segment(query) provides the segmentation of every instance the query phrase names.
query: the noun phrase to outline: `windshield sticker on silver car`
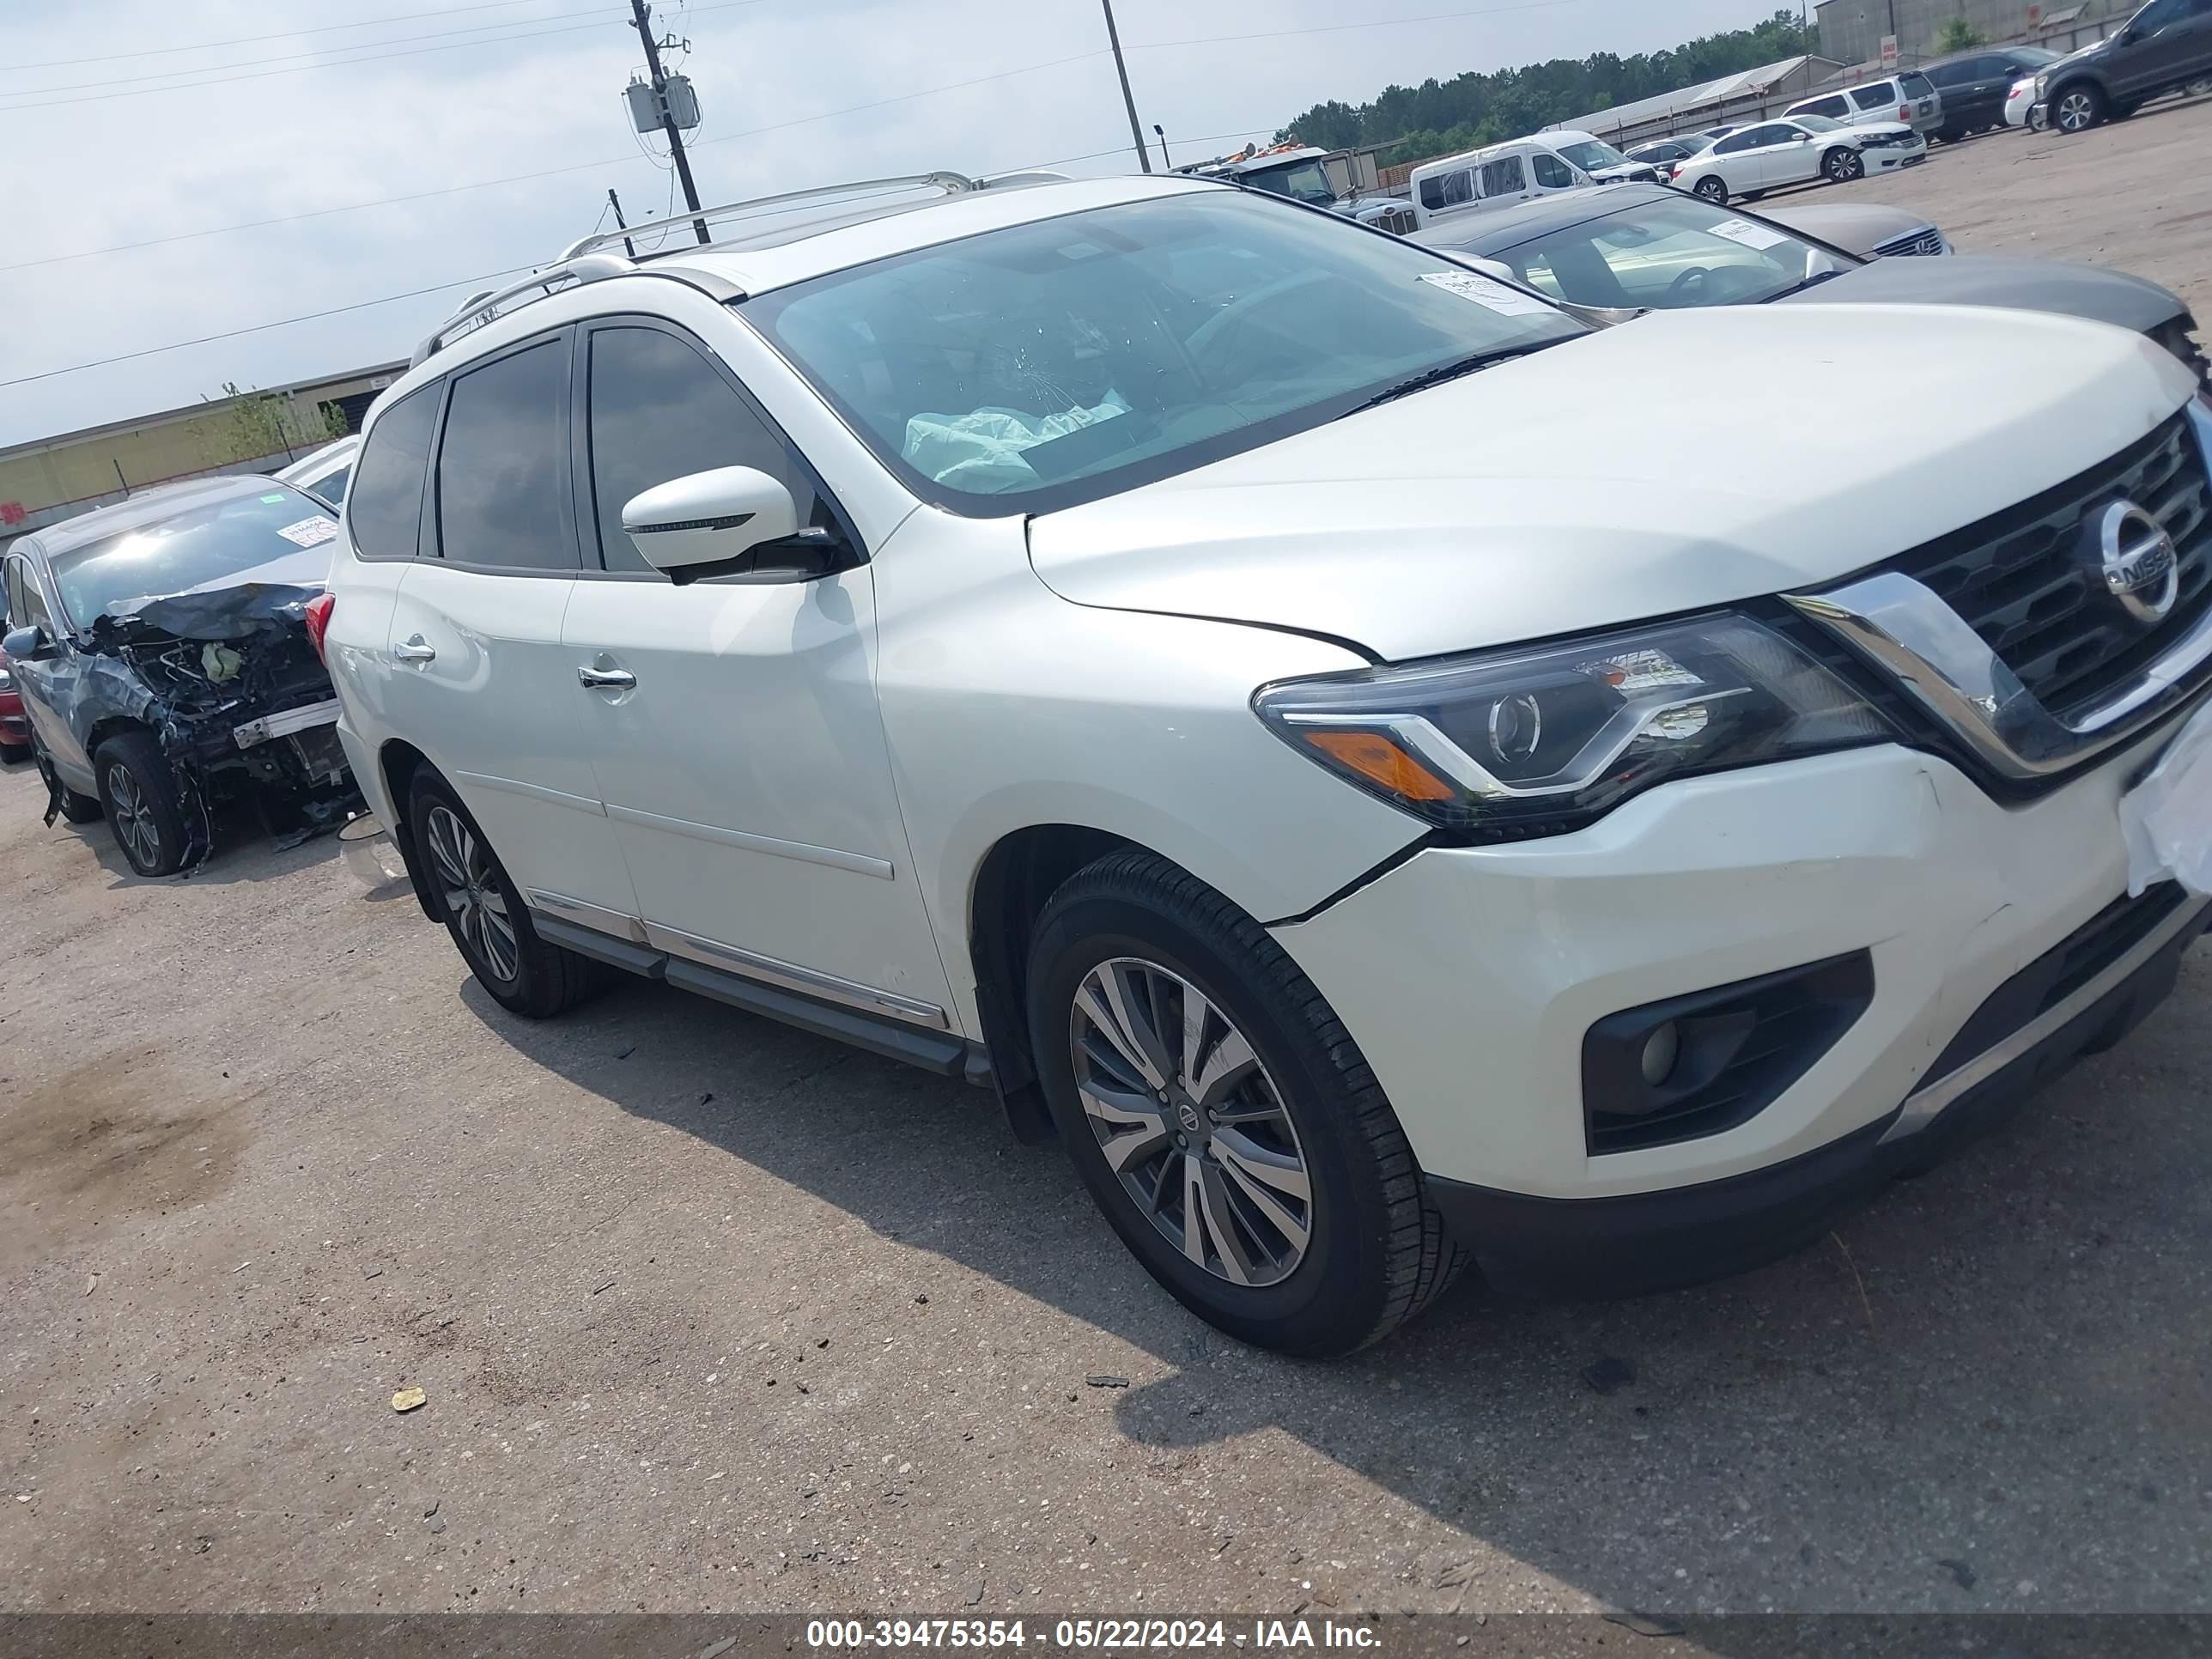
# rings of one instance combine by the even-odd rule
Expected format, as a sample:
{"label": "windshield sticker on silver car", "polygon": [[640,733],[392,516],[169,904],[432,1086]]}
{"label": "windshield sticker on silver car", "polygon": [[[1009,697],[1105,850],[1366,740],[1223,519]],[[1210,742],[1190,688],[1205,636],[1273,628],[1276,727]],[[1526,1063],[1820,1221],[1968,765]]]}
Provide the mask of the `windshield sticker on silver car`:
{"label": "windshield sticker on silver car", "polygon": [[1436,272],[1423,274],[1419,280],[1481,305],[1499,314],[1507,316],[1552,314],[1553,308],[1537,297],[1475,272]]}
{"label": "windshield sticker on silver car", "polygon": [[303,548],[312,548],[332,539],[337,532],[337,522],[327,516],[318,515],[300,520],[278,529],[277,534]]}
{"label": "windshield sticker on silver car", "polygon": [[1711,234],[1756,251],[1780,246],[1790,240],[1785,234],[1741,218],[1731,218],[1710,228]]}

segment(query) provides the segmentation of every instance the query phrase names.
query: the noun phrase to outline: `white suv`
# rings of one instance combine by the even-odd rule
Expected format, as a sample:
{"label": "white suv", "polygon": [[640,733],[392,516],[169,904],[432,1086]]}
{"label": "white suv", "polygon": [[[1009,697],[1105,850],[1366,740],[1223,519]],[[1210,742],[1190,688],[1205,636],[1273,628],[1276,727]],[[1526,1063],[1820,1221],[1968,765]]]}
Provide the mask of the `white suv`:
{"label": "white suv", "polygon": [[[2170,880],[2130,901],[2122,796],[2204,697],[2212,641],[2205,414],[2181,365],[2119,329],[2001,311],[1812,306],[1675,312],[1601,333],[1435,252],[1276,198],[1188,179],[991,185],[939,176],[833,201],[827,219],[750,218],[726,241],[634,264],[593,245],[446,327],[371,415],[322,627],[355,772],[485,990],[520,1015],[560,1012],[608,963],[997,1090],[1018,1133],[1060,1136],[1115,1231],[1200,1316],[1255,1343],[1327,1353],[1376,1339],[1430,1299],[1468,1258],[1511,1285],[1655,1285],[1711,1275],[1819,1235],[1841,1203],[1954,1139],[2027,1079],[2119,1034],[2163,996],[2208,908]],[[1743,392],[1811,377],[1882,417],[1803,429]],[[1594,410],[1666,409],[1635,446],[1591,445]],[[1897,398],[1898,363],[1972,397]]]}

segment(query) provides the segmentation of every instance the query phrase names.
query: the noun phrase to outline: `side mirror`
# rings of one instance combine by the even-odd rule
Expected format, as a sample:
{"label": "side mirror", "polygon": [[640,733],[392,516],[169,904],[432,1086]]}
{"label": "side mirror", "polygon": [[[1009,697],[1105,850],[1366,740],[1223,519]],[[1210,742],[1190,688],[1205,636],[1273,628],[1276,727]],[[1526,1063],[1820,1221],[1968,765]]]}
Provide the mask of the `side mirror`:
{"label": "side mirror", "polygon": [[0,651],[15,661],[37,661],[52,659],[58,653],[58,647],[41,627],[33,624],[9,630],[0,640]]}
{"label": "side mirror", "polygon": [[1446,257],[1481,274],[1518,288],[1526,286],[1524,280],[1510,267],[1502,262],[1449,249],[1439,249]]}
{"label": "side mirror", "polygon": [[733,465],[675,478],[634,496],[623,508],[622,523],[642,558],[680,585],[707,576],[742,573],[754,568],[763,544],[792,540],[799,531],[795,502],[784,484],[757,469]]}

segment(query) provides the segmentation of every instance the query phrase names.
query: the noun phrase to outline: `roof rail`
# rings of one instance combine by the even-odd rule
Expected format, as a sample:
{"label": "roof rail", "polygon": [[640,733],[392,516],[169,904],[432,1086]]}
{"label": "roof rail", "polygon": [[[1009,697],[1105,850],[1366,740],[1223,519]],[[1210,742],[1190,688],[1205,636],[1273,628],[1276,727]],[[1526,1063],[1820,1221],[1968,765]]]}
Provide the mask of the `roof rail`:
{"label": "roof rail", "polygon": [[986,188],[994,181],[972,179],[957,173],[940,172],[854,181],[744,199],[682,213],[582,238],[569,246],[561,257],[566,260],[654,231],[727,218],[747,210],[814,200],[830,200],[844,195],[867,191],[890,191],[901,189],[936,188],[949,197]]}
{"label": "roof rail", "polygon": [[550,295],[559,289],[631,271],[635,268],[630,261],[619,256],[599,254],[563,259],[503,288],[474,294],[422,341],[410,358],[410,367],[426,361],[446,343],[449,337],[489,323],[502,313],[508,301],[527,295]]}
{"label": "roof rail", "polygon": [[642,262],[606,251],[614,245],[645,234],[727,218],[742,211],[790,203],[832,200],[859,192],[932,188],[949,196],[985,190],[1066,180],[1064,174],[1035,170],[979,179],[941,171],[912,175],[856,181],[760,197],[682,213],[585,237],[570,245],[554,263],[502,288],[472,294],[420,343],[411,359],[410,367],[422,363],[456,336],[490,322],[519,300],[524,304],[574,285],[640,270]]}

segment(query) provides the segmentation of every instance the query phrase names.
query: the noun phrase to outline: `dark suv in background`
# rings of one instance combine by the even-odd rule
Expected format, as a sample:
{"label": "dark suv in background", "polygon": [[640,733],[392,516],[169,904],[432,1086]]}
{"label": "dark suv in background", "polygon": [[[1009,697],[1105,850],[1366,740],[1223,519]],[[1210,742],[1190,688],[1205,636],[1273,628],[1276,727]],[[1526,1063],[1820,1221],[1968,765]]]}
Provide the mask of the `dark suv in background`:
{"label": "dark suv in background", "polygon": [[2151,0],[2106,40],[2063,58],[2039,72],[2035,108],[2045,123],[2062,132],[2076,134],[2107,118],[2125,118],[2148,100],[2212,77],[2212,0]]}
{"label": "dark suv in background", "polygon": [[1945,121],[1936,135],[1946,142],[1958,142],[1971,134],[2005,125],[2005,107],[2013,86],[2059,61],[2062,55],[2043,48],[2016,46],[1981,49],[1927,65],[1923,72],[1941,93]]}

